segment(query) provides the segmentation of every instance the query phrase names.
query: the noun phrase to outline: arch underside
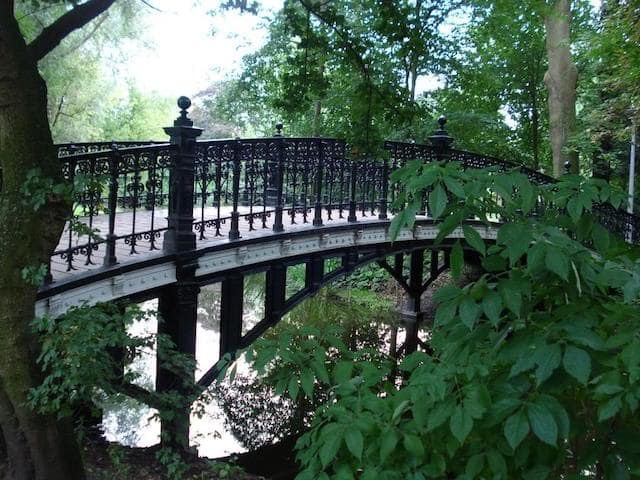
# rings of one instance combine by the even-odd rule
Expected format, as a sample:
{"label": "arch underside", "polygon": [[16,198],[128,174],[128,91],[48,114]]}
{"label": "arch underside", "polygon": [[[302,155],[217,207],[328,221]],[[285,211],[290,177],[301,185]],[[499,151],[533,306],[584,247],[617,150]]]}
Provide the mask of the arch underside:
{"label": "arch underside", "polygon": [[[465,239],[460,227],[439,244],[434,244],[439,228],[430,218],[419,218],[412,229],[401,229],[395,241],[390,240],[390,220],[376,220],[333,226],[309,228],[278,235],[274,234],[258,236],[177,255],[166,256],[158,255],[138,262],[105,269],[41,292],[36,313],[60,316],[73,307],[117,300],[133,303],[156,298],[162,299],[159,308],[162,318],[173,317],[177,324],[167,328],[186,341],[178,349],[195,354],[195,318],[185,320],[185,316],[195,317],[197,298],[200,287],[216,283],[222,284],[220,320],[220,359],[197,382],[200,387],[207,387],[217,378],[225,364],[240,350],[250,345],[302,301],[317,293],[322,287],[372,262],[377,262],[395,278],[409,296],[418,297],[447,266],[448,245],[456,239]],[[247,332],[243,334],[243,296],[245,275],[265,272],[265,294],[264,317]],[[431,262],[432,267],[425,280],[422,273],[404,275],[397,255],[426,250],[436,251]],[[305,283],[300,290],[286,297],[287,267],[305,264]],[[496,238],[497,226],[468,221],[485,240],[492,241]],[[170,309],[176,304],[189,306],[186,310],[163,312],[162,297]],[[328,272],[324,266],[330,258],[334,267]],[[395,256],[395,264],[389,265],[387,259]]]}

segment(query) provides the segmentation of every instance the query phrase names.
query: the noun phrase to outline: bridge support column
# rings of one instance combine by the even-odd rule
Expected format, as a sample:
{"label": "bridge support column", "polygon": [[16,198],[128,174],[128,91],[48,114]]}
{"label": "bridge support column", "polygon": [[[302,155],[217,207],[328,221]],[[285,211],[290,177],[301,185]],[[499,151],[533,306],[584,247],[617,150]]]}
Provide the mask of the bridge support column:
{"label": "bridge support column", "polygon": [[314,256],[307,262],[305,278],[305,286],[313,291],[316,291],[320,289],[324,275],[324,259],[319,256]]}
{"label": "bridge support column", "polygon": [[222,282],[221,297],[220,338],[220,356],[235,351],[240,348],[240,343],[242,336],[242,328],[244,285],[244,275],[237,273],[229,274]]}
{"label": "bridge support column", "polygon": [[[190,278],[179,280],[177,284],[164,288],[159,297],[158,309],[160,318],[158,325],[158,333],[161,339],[158,343],[156,388],[157,392],[177,394],[165,410],[160,412],[161,422],[161,440],[163,444],[182,451],[188,451],[189,445],[190,407],[196,393],[195,382],[195,369],[197,312],[198,296],[200,289],[192,276],[194,269],[188,272]],[[170,340],[172,345],[167,345],[163,338]]]}
{"label": "bridge support column", "polygon": [[424,317],[421,307],[422,283],[424,268],[424,250],[416,250],[410,254],[410,265],[408,282],[407,283],[408,289],[405,289],[404,307],[401,313],[401,317],[405,326],[406,336],[404,352],[408,355],[416,351],[419,343],[418,331],[419,325],[422,321]]}
{"label": "bridge support column", "polygon": [[266,274],[265,317],[270,325],[274,325],[278,323],[282,316],[282,310],[284,306],[286,293],[286,266],[279,264],[270,268]]}
{"label": "bridge support column", "polygon": [[[173,393],[175,397],[160,411],[162,444],[184,452],[189,450],[190,407],[196,392],[195,369],[197,310],[199,287],[195,279],[196,265],[183,265],[178,261],[176,284],[164,288],[159,295],[158,306],[159,319],[158,332],[156,391],[163,393]],[[163,251],[170,253],[180,253],[195,249],[196,237],[193,227],[193,205],[196,147],[196,140],[203,130],[194,127],[187,115],[191,102],[187,97],[179,97],[178,102],[180,113],[173,126],[164,129],[177,151],[173,155],[169,183],[168,229],[164,236]],[[176,366],[176,360],[183,356]]]}

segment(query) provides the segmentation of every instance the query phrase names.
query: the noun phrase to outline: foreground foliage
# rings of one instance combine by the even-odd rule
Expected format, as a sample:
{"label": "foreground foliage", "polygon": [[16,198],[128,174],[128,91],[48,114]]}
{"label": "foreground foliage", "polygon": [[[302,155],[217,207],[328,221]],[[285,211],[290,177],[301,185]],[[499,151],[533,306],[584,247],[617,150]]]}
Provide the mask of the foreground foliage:
{"label": "foreground foliage", "polygon": [[[310,431],[298,442],[299,458],[305,468],[298,479],[506,478],[637,478],[640,474],[638,439],[640,388],[640,304],[640,266],[636,251],[611,235],[597,222],[597,206],[605,201],[619,204],[623,200],[604,183],[567,175],[559,183],[541,187],[531,184],[524,174],[477,170],[464,171],[456,163],[423,165],[411,162],[395,179],[405,184],[405,211],[394,220],[394,231],[411,224],[425,199],[440,226],[439,242],[460,227],[466,240],[452,243],[451,268],[454,278],[461,274],[464,249],[473,249],[480,257],[486,274],[464,287],[445,286],[436,293],[437,309],[435,323],[429,330],[431,352],[411,354],[400,364],[401,380],[392,375],[392,361],[379,355],[351,354],[334,345],[344,357],[325,372],[315,359],[308,370],[314,380],[301,378],[303,388],[291,395],[309,395],[315,387],[328,390],[330,399],[316,411]],[[477,231],[502,219],[495,244],[486,243]],[[296,360],[287,345],[281,345],[278,358]],[[465,218],[477,218],[477,228],[462,223]],[[427,188],[431,192],[427,200],[422,197]],[[300,370],[292,365],[286,371]]]}

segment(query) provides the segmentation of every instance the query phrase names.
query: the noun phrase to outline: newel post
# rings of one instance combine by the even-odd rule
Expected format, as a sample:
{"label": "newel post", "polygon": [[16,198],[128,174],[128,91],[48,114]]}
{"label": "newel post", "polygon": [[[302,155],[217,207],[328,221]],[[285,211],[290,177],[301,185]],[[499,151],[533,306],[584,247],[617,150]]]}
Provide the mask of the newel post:
{"label": "newel post", "polygon": [[447,118],[444,115],[438,118],[439,129],[435,131],[433,135],[429,136],[428,139],[438,155],[443,157],[449,154],[449,151],[454,140],[448,133],[444,128],[447,122]]}
{"label": "newel post", "polygon": [[[161,425],[161,441],[164,446],[169,446],[181,452],[189,452],[190,407],[195,389],[195,365],[198,297],[199,287],[195,274],[197,263],[189,263],[178,256],[176,260],[176,282],[162,288],[158,295],[158,333],[171,342],[159,341],[157,351],[157,365],[156,390],[160,393],[173,393],[177,395],[176,400],[160,409]],[[181,111],[173,126],[163,129],[170,137],[170,142],[174,147],[170,173],[168,223],[169,228],[164,237],[163,249],[168,253],[180,253],[196,249],[196,235],[193,229],[193,207],[196,148],[196,140],[203,130],[194,127],[186,113],[192,102],[186,97],[179,97],[178,102]],[[187,357],[190,361],[178,368],[172,368],[176,352]]]}
{"label": "newel post", "polygon": [[168,231],[164,234],[163,250],[173,253],[195,249],[196,235],[193,229],[193,204],[196,146],[196,140],[202,133],[202,129],[193,127],[193,122],[187,116],[187,111],[191,104],[190,99],[184,96],[179,98],[177,104],[181,110],[180,115],[174,122],[173,127],[167,127],[163,129],[170,137],[170,143],[178,148],[173,156],[173,160],[170,172],[169,185]]}

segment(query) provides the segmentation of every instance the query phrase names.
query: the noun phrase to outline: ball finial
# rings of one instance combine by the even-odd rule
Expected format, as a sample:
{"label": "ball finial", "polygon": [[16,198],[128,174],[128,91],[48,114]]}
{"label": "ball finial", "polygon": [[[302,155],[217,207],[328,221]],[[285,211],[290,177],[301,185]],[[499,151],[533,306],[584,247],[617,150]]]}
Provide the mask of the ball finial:
{"label": "ball finial", "polygon": [[191,105],[191,101],[188,97],[184,96],[182,96],[178,98],[177,103],[178,107],[182,110],[187,110]]}
{"label": "ball finial", "polygon": [[444,129],[444,127],[447,122],[447,118],[443,115],[438,118],[438,123],[441,129]]}
{"label": "ball finial", "polygon": [[275,136],[282,136],[283,124],[282,122],[278,122],[275,126],[276,130],[276,132]]}
{"label": "ball finial", "polygon": [[177,101],[177,104],[180,109],[180,115],[174,122],[174,126],[179,126],[192,127],[193,123],[188,117],[188,109],[192,103],[188,97],[184,96],[180,96]]}

